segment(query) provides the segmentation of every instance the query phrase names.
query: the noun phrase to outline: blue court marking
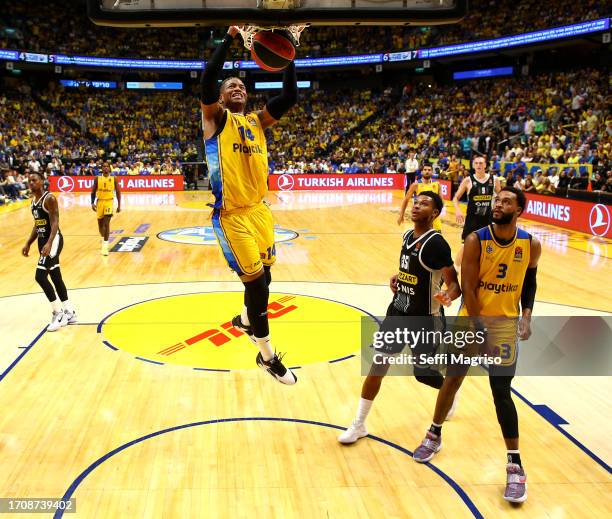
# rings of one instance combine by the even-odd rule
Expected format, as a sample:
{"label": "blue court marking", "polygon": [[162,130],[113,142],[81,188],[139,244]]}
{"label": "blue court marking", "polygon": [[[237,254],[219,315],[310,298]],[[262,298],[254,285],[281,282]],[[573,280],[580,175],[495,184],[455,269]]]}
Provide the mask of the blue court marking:
{"label": "blue court marking", "polygon": [[280,242],[275,245],[293,246],[295,244],[291,242]]}
{"label": "blue court marking", "polygon": [[110,231],[110,234],[120,234],[124,232],[124,230],[114,230]]}
{"label": "blue court marking", "polygon": [[152,360],[137,356],[134,357],[138,360],[158,365],[164,365],[164,363]]}
{"label": "blue court marking", "polygon": [[[77,477],[70,485],[61,499],[66,501],[72,498],[79,485],[99,466],[110,458],[132,446],[154,437],[179,430],[205,425],[249,421],[270,421],[295,423],[319,426],[342,431],[346,428],[340,426],[323,422],[291,418],[267,417],[242,417],[240,418],[227,418],[195,422],[168,428],[145,435],[122,445],[104,455],[96,460],[83,471]],[[460,497],[475,518],[484,519],[484,517],[464,490],[449,476],[440,469],[430,463],[425,463],[424,465],[441,477]],[[369,439],[379,442],[412,457],[412,452],[392,442],[373,435],[368,435]],[[64,513],[64,509],[57,509],[54,515],[54,519],[61,519]],[[351,448],[349,447],[337,447],[341,448]]]}
{"label": "blue court marking", "polygon": [[150,228],[151,224],[147,223],[143,223],[145,224],[141,224],[135,229],[134,233],[139,234],[144,233]]}
{"label": "blue court marking", "polygon": [[310,240],[314,240],[318,238],[317,236],[313,235],[307,235],[309,236],[304,236],[305,239]]}
{"label": "blue court marking", "polygon": [[310,231],[307,229],[297,229],[298,232],[301,232],[306,233]]}
{"label": "blue court marking", "polygon": [[355,354],[352,354],[350,355],[336,359],[334,359],[327,362],[331,363],[335,363],[338,362],[352,358],[356,356]]}
{"label": "blue court marking", "polygon": [[[612,469],[605,461],[600,458],[572,435],[561,427],[563,423],[568,424],[560,416],[547,406],[536,405],[531,402],[514,388],[510,390],[516,395],[527,405],[541,416],[548,422],[558,431],[571,441],[575,445],[609,473],[612,473]],[[557,423],[558,418],[563,422]]]}
{"label": "blue court marking", "polygon": [[103,344],[104,344],[111,349],[115,351],[118,351],[118,348],[117,348],[108,342],[109,341],[103,340]]}
{"label": "blue court marking", "polygon": [[[103,326],[106,321],[115,314],[133,306],[157,300],[188,295],[223,293],[234,292],[243,293],[240,291],[223,290],[225,291],[196,292],[157,297],[137,302],[120,308],[109,314],[100,321],[97,326],[97,333],[102,333]],[[278,294],[306,297],[333,302],[352,308],[373,319],[380,325],[381,323],[377,317],[362,309],[353,305],[332,299],[315,296],[285,292],[281,292]],[[207,368],[192,368],[204,371],[211,371],[230,372],[230,370]],[[337,362],[351,358],[354,354],[352,355],[326,362]],[[110,342],[103,340],[106,345],[115,349],[120,349],[110,343]],[[143,358],[137,357],[136,358],[157,364],[165,364]]]}
{"label": "blue court marking", "polygon": [[564,419],[560,416],[548,406],[544,404],[536,404],[532,406],[538,413],[548,421],[555,426],[560,425],[568,425],[569,423]]}
{"label": "blue court marking", "polygon": [[25,347],[18,357],[0,374],[0,383],[8,374],[17,364],[30,350],[39,340],[43,336],[47,329],[47,324],[43,328],[29,345]]}
{"label": "blue court marking", "polygon": [[202,371],[221,372],[228,372],[228,373],[232,370],[227,369],[223,369],[207,368],[194,367],[191,369],[198,371]]}

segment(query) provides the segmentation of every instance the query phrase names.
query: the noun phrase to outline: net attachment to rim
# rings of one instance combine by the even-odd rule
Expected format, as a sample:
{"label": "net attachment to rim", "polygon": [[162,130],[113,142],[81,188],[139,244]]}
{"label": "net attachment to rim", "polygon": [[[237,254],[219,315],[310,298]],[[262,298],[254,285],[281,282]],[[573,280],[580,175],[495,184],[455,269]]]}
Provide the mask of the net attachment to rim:
{"label": "net attachment to rim", "polygon": [[[306,28],[307,24],[297,24],[286,26],[260,26],[246,24],[248,25],[238,26],[238,29],[243,39],[245,48],[252,50],[253,40],[256,33],[263,30],[282,30],[288,32],[293,38],[295,46],[299,46],[301,32]],[[257,8],[262,9],[295,9],[301,7],[301,0],[257,0]]]}
{"label": "net attachment to rim", "polygon": [[299,46],[301,33],[308,26],[304,24],[299,25],[281,26],[267,26],[267,27],[252,25],[237,26],[238,30],[243,38],[245,48],[251,51],[254,37],[259,31],[268,30],[272,31],[277,30],[282,30],[290,33],[294,41],[295,46]]}

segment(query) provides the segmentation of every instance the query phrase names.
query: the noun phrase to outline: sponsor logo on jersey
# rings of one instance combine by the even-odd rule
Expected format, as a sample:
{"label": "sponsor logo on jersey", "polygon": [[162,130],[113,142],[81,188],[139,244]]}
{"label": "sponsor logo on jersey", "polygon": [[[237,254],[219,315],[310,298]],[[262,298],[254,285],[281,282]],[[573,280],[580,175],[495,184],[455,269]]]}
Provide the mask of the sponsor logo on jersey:
{"label": "sponsor logo on jersey", "polygon": [[[212,226],[201,226],[195,227],[180,228],[164,231],[156,235],[160,239],[171,242],[195,245],[217,245],[217,240]],[[277,227],[274,228],[275,243],[289,241],[298,237],[297,233],[291,230]]]}
{"label": "sponsor logo on jersey", "polygon": [[478,202],[479,201],[491,201],[492,197],[491,195],[477,195],[473,197],[473,200]]}
{"label": "sponsor logo on jersey", "polygon": [[479,288],[489,291],[491,291],[496,294],[517,292],[520,284],[502,283],[497,283],[487,282],[481,279],[479,283]]}
{"label": "sponsor logo on jersey", "polygon": [[35,221],[35,225],[40,227],[41,226],[46,226],[47,222],[47,220],[45,219],[38,219],[38,217]]}
{"label": "sponsor logo on jersey", "polygon": [[259,144],[249,145],[244,144],[240,143],[233,143],[233,152],[238,152],[246,154],[263,154],[263,149]]}
{"label": "sponsor logo on jersey", "polygon": [[257,122],[254,117],[248,116],[246,118],[248,123],[253,126],[257,126]]}
{"label": "sponsor logo on jersey", "polygon": [[410,274],[400,271],[398,274],[398,280],[401,282],[409,284],[414,285],[418,284],[418,277],[414,275]]}
{"label": "sponsor logo on jersey", "polygon": [[493,252],[493,248],[491,244],[489,243],[488,243],[485,250],[487,254],[492,254]]}
{"label": "sponsor logo on jersey", "polygon": [[514,252],[514,257],[513,261],[521,261],[523,258],[523,251],[522,247],[518,246],[516,246]]}

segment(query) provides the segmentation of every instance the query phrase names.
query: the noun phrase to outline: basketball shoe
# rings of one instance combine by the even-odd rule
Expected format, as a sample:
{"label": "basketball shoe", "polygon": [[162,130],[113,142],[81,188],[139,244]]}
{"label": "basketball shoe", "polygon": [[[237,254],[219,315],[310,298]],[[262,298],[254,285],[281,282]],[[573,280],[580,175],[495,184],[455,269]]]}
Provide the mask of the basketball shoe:
{"label": "basketball shoe", "polygon": [[68,325],[72,324],[76,324],[78,322],[76,310],[74,310],[71,312],[67,310],[63,310],[66,317]]}
{"label": "basketball shoe", "polygon": [[257,344],[253,333],[252,326],[243,324],[242,320],[240,315],[236,315],[231,321],[232,326],[237,329],[241,331],[247,335],[253,344]]}
{"label": "basketball shoe", "polygon": [[62,310],[52,313],[52,319],[47,328],[47,331],[52,332],[56,331],[62,327],[66,326],[68,324],[68,320],[66,314]]}
{"label": "basketball shoe", "polygon": [[359,423],[354,421],[342,434],[338,436],[338,441],[343,444],[352,444],[356,442],[360,439],[368,435],[368,432],[366,428],[364,423]]}
{"label": "basketball shoe", "polygon": [[282,384],[291,385],[295,384],[297,382],[297,378],[291,370],[285,367],[281,361],[282,358],[275,354],[273,358],[268,361],[264,360],[260,351],[255,359],[258,366],[269,373],[273,377]]}
{"label": "basketball shoe", "polygon": [[508,463],[506,467],[507,477],[507,482],[504,494],[504,500],[515,503],[523,503],[527,498],[527,492],[526,475],[523,469],[520,465],[513,463]]}
{"label": "basketball shoe", "polygon": [[428,431],[422,443],[413,453],[413,459],[420,463],[425,463],[431,460],[437,452],[441,451],[441,436],[435,434],[430,431]]}

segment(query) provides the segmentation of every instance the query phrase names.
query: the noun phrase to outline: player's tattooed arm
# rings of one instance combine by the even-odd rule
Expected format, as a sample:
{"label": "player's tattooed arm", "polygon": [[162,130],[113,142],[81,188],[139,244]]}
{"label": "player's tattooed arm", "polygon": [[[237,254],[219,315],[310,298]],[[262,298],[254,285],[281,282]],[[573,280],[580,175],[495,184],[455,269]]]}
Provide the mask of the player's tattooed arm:
{"label": "player's tattooed arm", "polygon": [[91,206],[93,211],[96,211],[96,201],[95,203],[98,185],[98,178],[97,176],[94,180],[91,195]]}
{"label": "player's tattooed arm", "polygon": [[49,194],[45,200],[44,204],[49,215],[50,222],[51,226],[50,235],[47,242],[43,247],[41,251],[41,256],[48,256],[50,253],[52,244],[54,239],[57,234],[59,227],[59,211],[58,207],[57,200],[52,194]]}
{"label": "player's tattooed arm", "polygon": [[480,314],[480,308],[477,297],[479,278],[479,274],[481,245],[478,237],[475,233],[471,233],[465,238],[463,257],[461,268],[461,289],[463,296],[463,302],[466,307],[468,315],[472,317],[478,317]]}

